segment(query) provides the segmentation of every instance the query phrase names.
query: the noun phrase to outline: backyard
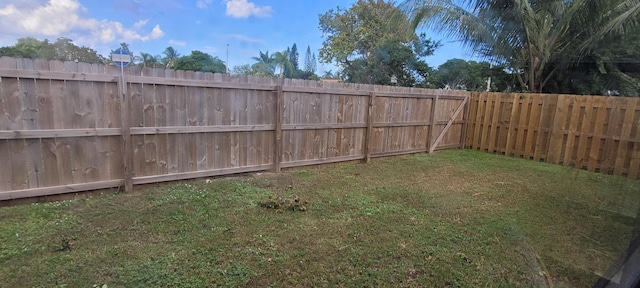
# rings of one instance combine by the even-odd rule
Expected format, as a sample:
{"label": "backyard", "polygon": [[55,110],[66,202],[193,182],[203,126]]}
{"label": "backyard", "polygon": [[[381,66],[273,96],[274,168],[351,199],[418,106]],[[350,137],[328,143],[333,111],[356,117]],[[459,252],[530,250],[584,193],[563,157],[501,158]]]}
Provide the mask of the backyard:
{"label": "backyard", "polygon": [[81,200],[24,205],[0,209],[0,287],[87,287],[92,285],[113,287],[160,286],[200,287],[210,286],[301,287],[321,286],[468,287],[589,287],[598,279],[627,247],[632,234],[640,202],[640,183],[636,180],[470,150],[450,150],[437,153],[378,159],[368,164],[351,163],[316,169],[298,169],[277,174],[267,173],[154,185],[128,193],[118,193]]}

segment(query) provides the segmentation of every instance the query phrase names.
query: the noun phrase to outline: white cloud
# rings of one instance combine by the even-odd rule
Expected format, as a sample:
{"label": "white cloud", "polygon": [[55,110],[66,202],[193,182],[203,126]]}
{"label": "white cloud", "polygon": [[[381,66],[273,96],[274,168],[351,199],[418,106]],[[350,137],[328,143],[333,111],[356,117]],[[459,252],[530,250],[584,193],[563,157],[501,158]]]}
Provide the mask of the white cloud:
{"label": "white cloud", "polygon": [[158,39],[164,36],[164,32],[161,30],[159,25],[156,25],[152,30],[150,34],[146,36],[141,37],[140,40],[141,40],[144,42],[145,42],[151,39]]}
{"label": "white cloud", "polygon": [[267,17],[271,16],[272,10],[271,6],[257,6],[253,3],[246,0],[227,0],[226,5],[226,15],[230,16],[234,18],[247,18],[251,16],[262,17]]}
{"label": "white cloud", "polygon": [[211,4],[213,0],[200,0],[196,2],[196,6],[200,9],[205,9]]}
{"label": "white cloud", "polygon": [[19,37],[29,36],[40,37],[51,37],[55,38],[63,36],[75,39],[78,43],[92,45],[99,43],[106,43],[117,40],[127,42],[138,41],[146,41],[160,38],[165,34],[157,24],[147,35],[139,33],[140,29],[147,24],[148,20],[137,21],[131,28],[124,27],[120,22],[85,17],[86,9],[76,0],[49,0],[44,4],[33,1],[28,3],[10,4],[0,8],[0,34],[7,34]]}
{"label": "white cloud", "polygon": [[185,46],[188,44],[184,41],[182,41],[171,39],[167,42],[171,45],[178,46]]}
{"label": "white cloud", "polygon": [[148,19],[144,19],[146,20],[142,20],[135,22],[137,23],[134,23],[133,27],[137,29],[139,29],[143,27],[148,23]]}
{"label": "white cloud", "polygon": [[250,37],[245,35],[239,34],[231,34],[230,37],[233,38],[243,41],[253,43],[264,43],[265,41],[261,39],[255,38]]}

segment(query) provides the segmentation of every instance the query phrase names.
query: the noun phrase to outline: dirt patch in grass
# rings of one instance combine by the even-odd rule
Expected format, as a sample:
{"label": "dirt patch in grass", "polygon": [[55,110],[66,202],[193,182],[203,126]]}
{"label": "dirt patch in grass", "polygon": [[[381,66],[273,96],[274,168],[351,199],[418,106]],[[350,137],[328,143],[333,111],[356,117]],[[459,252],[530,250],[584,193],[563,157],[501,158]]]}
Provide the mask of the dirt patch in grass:
{"label": "dirt patch in grass", "polygon": [[[291,287],[305,286],[472,287],[539,287],[547,285],[575,287],[591,286],[625,248],[630,238],[640,202],[638,181],[472,151],[447,151],[439,153],[380,159],[367,164],[347,164],[328,168],[296,170],[278,174],[264,173],[226,179],[212,179],[169,184],[125,194],[110,195],[83,200],[27,205],[0,209],[0,287],[43,286],[86,286],[106,284],[110,287],[131,286],[264,286]],[[286,209],[301,210],[304,204],[304,213],[276,213]]]}

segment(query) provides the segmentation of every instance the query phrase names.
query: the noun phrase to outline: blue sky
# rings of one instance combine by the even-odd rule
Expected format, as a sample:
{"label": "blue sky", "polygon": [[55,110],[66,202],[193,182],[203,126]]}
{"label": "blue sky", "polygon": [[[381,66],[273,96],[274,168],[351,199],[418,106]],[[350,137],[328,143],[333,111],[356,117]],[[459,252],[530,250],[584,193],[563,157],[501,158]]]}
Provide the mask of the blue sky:
{"label": "blue sky", "polygon": [[[250,58],[258,55],[260,51],[279,52],[296,42],[302,60],[308,44],[315,53],[322,47],[323,36],[318,27],[318,15],[338,6],[348,9],[356,0],[330,0],[318,1],[304,0],[292,1],[246,0],[185,0],[181,1],[161,0],[91,0],[0,0],[0,46],[13,45],[18,38],[27,36],[53,40],[61,36],[71,38],[76,44],[91,47],[105,56],[121,42],[127,42],[134,53],[144,52],[159,56],[166,47],[171,46],[183,55],[189,54],[192,50],[200,50],[226,61],[227,43],[229,47],[229,67],[255,62]],[[428,33],[433,39],[442,40],[444,46],[437,50],[434,56],[427,58],[427,62],[434,67],[452,58],[470,58],[469,54],[461,49],[457,43],[453,43],[436,34]],[[334,65],[319,63],[317,73],[321,75],[326,70],[336,70]]]}

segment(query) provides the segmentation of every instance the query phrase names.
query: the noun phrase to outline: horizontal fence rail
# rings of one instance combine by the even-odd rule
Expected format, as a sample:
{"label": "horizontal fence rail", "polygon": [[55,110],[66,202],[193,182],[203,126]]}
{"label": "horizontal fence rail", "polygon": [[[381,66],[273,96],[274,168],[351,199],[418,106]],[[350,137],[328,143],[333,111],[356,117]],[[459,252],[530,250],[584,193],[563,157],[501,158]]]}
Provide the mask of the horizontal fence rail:
{"label": "horizontal fence rail", "polygon": [[111,66],[82,63],[8,58],[0,58],[0,161],[3,167],[0,173],[0,200],[34,197],[118,187],[130,190],[133,185],[242,173],[357,160],[368,161],[372,158],[465,147],[470,92],[452,91],[253,77],[133,67],[125,69],[125,81],[121,81],[119,69]]}

